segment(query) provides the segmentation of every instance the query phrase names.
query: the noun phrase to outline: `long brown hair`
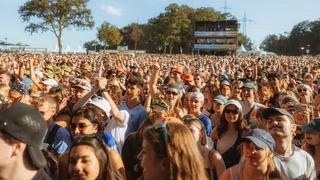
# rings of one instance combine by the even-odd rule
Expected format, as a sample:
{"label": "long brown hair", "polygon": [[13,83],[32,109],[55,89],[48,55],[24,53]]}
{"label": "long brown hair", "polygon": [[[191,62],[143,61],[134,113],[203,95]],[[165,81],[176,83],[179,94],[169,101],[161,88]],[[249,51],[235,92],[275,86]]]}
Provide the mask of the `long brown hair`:
{"label": "long brown hair", "polygon": [[[240,108],[239,111],[238,121],[234,122],[235,129],[239,131],[237,132],[241,132],[240,133],[248,129],[249,129],[248,124],[245,118],[244,117],[243,113]],[[224,133],[228,130],[228,123],[225,117],[225,109],[229,106],[225,106],[220,121],[220,123],[217,128],[218,136],[220,139]]]}
{"label": "long brown hair", "polygon": [[[157,155],[159,159],[166,158],[165,165],[165,178],[171,180],[190,180],[199,179],[203,180],[207,179],[204,169],[204,165],[202,157],[199,151],[195,141],[190,141],[193,137],[191,133],[188,128],[181,124],[177,123],[163,123],[164,127],[157,129],[158,125],[151,128],[147,130],[144,134],[144,140],[148,141]],[[168,141],[165,140],[164,136],[167,136]]]}
{"label": "long brown hair", "polygon": [[[86,145],[92,147],[94,150],[95,155],[97,158],[99,162],[100,170],[99,175],[96,179],[107,180],[113,180],[122,179],[121,175],[113,165],[110,160],[110,156],[105,146],[102,142],[102,140],[98,141],[98,137],[82,136],[80,138],[76,138],[73,143],[71,148],[70,151],[68,162],[68,168],[69,170],[71,152],[74,147],[82,145]],[[68,178],[70,178],[70,173],[68,170]]]}

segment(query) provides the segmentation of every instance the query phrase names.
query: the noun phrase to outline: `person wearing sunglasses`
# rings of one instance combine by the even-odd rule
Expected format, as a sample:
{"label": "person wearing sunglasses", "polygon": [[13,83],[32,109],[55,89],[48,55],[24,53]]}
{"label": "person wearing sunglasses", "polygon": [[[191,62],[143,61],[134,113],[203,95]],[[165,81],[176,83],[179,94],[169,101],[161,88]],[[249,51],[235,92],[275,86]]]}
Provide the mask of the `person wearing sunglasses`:
{"label": "person wearing sunglasses", "polygon": [[275,163],[273,159],[274,156],[272,151],[274,150],[275,142],[270,134],[264,130],[256,128],[248,131],[241,141],[241,148],[244,160],[228,169],[224,171],[222,175],[220,176],[219,180],[248,179],[262,180],[269,179],[280,179],[280,173],[276,168]]}
{"label": "person wearing sunglasses", "polygon": [[178,123],[171,123],[163,122],[146,130],[143,137],[142,149],[138,156],[141,161],[141,166],[143,170],[143,180],[166,179],[175,179],[194,180],[198,179],[204,180],[208,179],[205,173],[205,170],[203,160],[198,148],[196,142],[191,140],[193,136],[189,129],[182,124]]}
{"label": "person wearing sunglasses", "polygon": [[[178,116],[179,118],[179,111],[183,110],[182,109],[182,106],[180,90],[179,87],[181,87],[177,84],[170,84],[165,91],[163,100],[164,99],[166,102],[166,103],[170,105],[168,112],[168,114],[172,114],[174,116]],[[157,84],[158,81],[160,76],[160,68],[158,64],[152,66],[153,71],[152,72],[150,80],[150,93],[152,100],[161,99],[161,91],[158,89]]]}
{"label": "person wearing sunglasses", "polygon": [[239,161],[241,156],[240,142],[242,133],[248,129],[247,121],[244,119],[240,102],[232,99],[227,101],[225,105],[219,125],[212,131],[211,137],[214,143],[214,149],[218,151],[221,154],[227,168],[228,168],[240,162]]}
{"label": "person wearing sunglasses", "polygon": [[301,84],[297,86],[297,90],[298,94],[299,102],[303,104],[307,104],[307,105],[312,103],[312,90],[310,86],[306,84]]}
{"label": "person wearing sunglasses", "polygon": [[72,118],[71,129],[72,135],[76,138],[80,136],[87,135],[103,134],[102,135],[103,139],[109,151],[109,152],[113,153],[112,160],[116,165],[119,171],[123,176],[125,173],[123,163],[117,150],[117,144],[114,138],[110,132],[105,130],[105,125],[102,121],[98,115],[98,110],[93,107],[84,106],[84,107],[76,111]]}
{"label": "person wearing sunglasses", "polygon": [[73,143],[69,154],[68,161],[68,170],[67,179],[76,179],[74,180],[83,179],[97,179],[106,180],[104,179],[113,180],[120,180],[125,178],[118,172],[111,159],[111,155],[103,143],[103,142],[98,139],[100,137],[94,137],[84,136],[75,139]]}

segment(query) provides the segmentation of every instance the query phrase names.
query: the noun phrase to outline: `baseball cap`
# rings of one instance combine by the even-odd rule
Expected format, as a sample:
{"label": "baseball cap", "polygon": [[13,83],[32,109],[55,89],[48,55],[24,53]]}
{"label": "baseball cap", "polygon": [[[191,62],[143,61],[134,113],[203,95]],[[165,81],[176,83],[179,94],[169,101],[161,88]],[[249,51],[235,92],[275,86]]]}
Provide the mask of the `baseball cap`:
{"label": "baseball cap", "polygon": [[224,79],[221,83],[221,85],[225,85],[230,86],[230,85],[229,81],[225,80]]}
{"label": "baseball cap", "polygon": [[267,108],[262,111],[262,116],[264,119],[268,119],[271,116],[281,115],[285,115],[291,119],[292,121],[293,122],[294,122],[294,118],[293,117],[287,110],[280,108],[275,108],[271,107],[273,108]]}
{"label": "baseball cap", "polygon": [[170,107],[170,105],[165,101],[161,99],[157,100],[152,100],[151,103],[151,108],[160,110],[169,111]]}
{"label": "baseball cap", "polygon": [[109,119],[110,117],[111,107],[108,101],[104,98],[100,96],[96,96],[94,97],[88,101],[88,104],[91,104],[99,108],[105,112]]}
{"label": "baseball cap", "polygon": [[43,141],[47,132],[47,125],[41,114],[32,106],[17,102],[12,103],[8,105],[8,104],[3,106],[0,112],[0,131],[3,132],[24,143],[27,144],[27,151],[31,160],[31,164],[38,168],[44,167],[46,164],[46,160],[41,150],[42,149]]}
{"label": "baseball cap", "polygon": [[204,95],[200,92],[193,92],[190,96],[190,97],[194,97],[199,99],[200,101],[204,102]]}
{"label": "baseball cap", "polygon": [[75,81],[75,85],[73,86],[81,88],[85,90],[91,91],[91,87],[92,89],[90,82],[86,80],[82,79],[78,79],[78,77]]}
{"label": "baseball cap", "polygon": [[227,107],[229,105],[233,105],[237,107],[238,109],[242,111],[242,106],[239,101],[232,99],[231,99],[227,101],[224,106]]}
{"label": "baseball cap", "polygon": [[248,131],[242,138],[242,140],[246,140],[247,139],[254,143],[254,144],[260,148],[264,148],[269,147],[270,150],[274,152],[275,142],[273,138],[269,133],[262,129],[256,128]]}
{"label": "baseball cap", "polygon": [[320,132],[320,118],[315,118],[317,119],[314,119],[307,124],[303,125],[298,125],[298,127],[299,127],[307,132]]}
{"label": "baseball cap", "polygon": [[226,97],[222,95],[218,95],[216,96],[215,96],[213,100],[218,102],[222,105],[223,105],[228,101]]}
{"label": "baseball cap", "polygon": [[182,74],[183,72],[183,68],[179,66],[178,66],[174,69],[174,73],[175,72]]}
{"label": "baseball cap", "polygon": [[54,87],[58,86],[58,82],[57,84],[56,80],[52,79],[47,79],[43,81],[42,80],[42,84],[48,85],[49,86]]}
{"label": "baseball cap", "polygon": [[256,85],[252,82],[245,82],[243,86],[241,87],[244,88],[253,89],[255,92],[257,89]]}
{"label": "baseball cap", "polygon": [[188,81],[189,82],[193,81],[193,78],[192,74],[188,73],[186,74],[184,74],[182,78],[184,81]]}

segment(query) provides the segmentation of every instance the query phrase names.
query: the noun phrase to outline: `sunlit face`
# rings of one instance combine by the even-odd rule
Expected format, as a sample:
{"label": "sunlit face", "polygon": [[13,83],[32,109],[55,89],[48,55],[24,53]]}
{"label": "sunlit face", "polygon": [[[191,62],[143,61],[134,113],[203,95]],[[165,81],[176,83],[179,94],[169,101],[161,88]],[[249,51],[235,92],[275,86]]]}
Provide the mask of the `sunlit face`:
{"label": "sunlit face", "polygon": [[306,143],[314,146],[319,146],[320,144],[320,132],[307,132],[306,135]]}
{"label": "sunlit face", "polygon": [[128,84],[127,89],[126,95],[128,99],[132,99],[137,98],[140,94],[141,90],[140,89],[137,85]]}
{"label": "sunlit face", "polygon": [[189,108],[191,112],[200,112],[203,105],[203,102],[196,97],[192,97],[194,96],[190,97],[189,106]]}
{"label": "sunlit face", "polygon": [[224,106],[225,105],[223,105],[217,101],[215,99],[213,102],[213,110],[214,108],[215,112],[219,112],[222,113]]}
{"label": "sunlit face", "polygon": [[169,88],[166,92],[166,97],[165,95],[166,99],[167,100],[171,102],[175,101],[178,97],[179,94],[177,90],[173,88]]}
{"label": "sunlit face", "polygon": [[242,98],[245,100],[254,100],[254,91],[252,89],[248,88],[243,88],[242,91]]}
{"label": "sunlit face", "polygon": [[142,149],[137,158],[141,160],[141,166],[143,169],[143,176],[145,180],[158,180],[165,179],[165,169],[163,160],[162,159],[164,158],[157,157],[157,155],[155,151],[153,149],[151,145],[147,140],[143,140]]}
{"label": "sunlit face", "polygon": [[74,136],[81,135],[86,135],[93,134],[98,132],[98,125],[96,124],[94,124],[87,119],[82,116],[76,116],[72,118],[71,129],[72,133]]}
{"label": "sunlit face", "polygon": [[0,156],[0,170],[4,169],[5,167],[9,167],[8,166],[12,160],[13,146],[4,140],[5,137],[0,132],[0,147],[1,151]]}
{"label": "sunlit face", "polygon": [[35,106],[37,109],[43,116],[45,120],[49,120],[54,114],[55,112],[55,108],[49,108],[51,107],[47,104],[49,103],[41,102],[37,102]]}
{"label": "sunlit face", "polygon": [[274,88],[278,88],[280,85],[280,80],[278,78],[272,77],[270,78],[268,78],[269,86],[274,89]]}
{"label": "sunlit face", "polygon": [[269,149],[267,148],[262,149],[257,146],[252,142],[246,142],[248,143],[243,143],[243,153],[247,163],[252,166],[256,166],[255,167],[259,166],[268,159],[268,157],[271,153]]}
{"label": "sunlit face", "polygon": [[238,120],[240,111],[235,105],[231,104],[232,105],[227,105],[229,106],[225,107],[224,111],[225,119],[226,119],[228,123],[233,123],[237,121]]}
{"label": "sunlit face", "polygon": [[9,85],[10,81],[10,77],[5,74],[0,74],[0,84],[4,84]]}
{"label": "sunlit face", "polygon": [[235,83],[234,85],[233,83],[231,90],[232,88],[232,94],[236,96],[241,95],[242,87],[241,89],[241,84],[239,83]]}
{"label": "sunlit face", "polygon": [[18,101],[22,98],[22,94],[15,90],[14,89],[10,89],[9,94],[10,99],[17,102]]}
{"label": "sunlit face", "polygon": [[221,85],[220,91],[221,93],[221,95],[228,97],[230,97],[231,93],[230,86],[225,85]]}
{"label": "sunlit face", "polygon": [[274,115],[276,116],[271,116],[267,118],[266,123],[267,121],[267,129],[270,134],[275,138],[273,139],[281,138],[285,138],[293,135],[296,129],[296,125],[294,124],[292,124],[291,120],[285,115]]}
{"label": "sunlit face", "polygon": [[99,162],[95,154],[95,151],[93,147],[86,145],[78,145],[80,146],[73,147],[70,153],[69,166],[68,166],[71,179],[80,180],[96,180],[99,175],[100,167]]}
{"label": "sunlit face", "polygon": [[75,87],[73,94],[74,92],[74,98],[76,101],[80,99],[86,95],[89,91],[81,88],[79,87]]}
{"label": "sunlit face", "polygon": [[207,87],[206,87],[203,92],[203,94],[206,100],[211,100],[212,98],[212,94],[209,88]]}

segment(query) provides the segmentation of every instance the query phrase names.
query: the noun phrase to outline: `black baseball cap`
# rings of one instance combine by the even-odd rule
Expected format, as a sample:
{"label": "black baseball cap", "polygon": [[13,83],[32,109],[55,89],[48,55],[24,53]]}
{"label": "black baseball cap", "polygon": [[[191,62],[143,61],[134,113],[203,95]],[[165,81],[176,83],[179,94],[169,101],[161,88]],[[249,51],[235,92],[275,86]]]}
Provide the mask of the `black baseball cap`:
{"label": "black baseball cap", "polygon": [[0,113],[0,131],[22,142],[23,143],[27,144],[27,151],[29,155],[32,165],[39,168],[46,166],[46,160],[41,150],[43,146],[43,141],[47,132],[47,126],[46,122],[41,114],[32,106],[17,102],[10,104],[6,104],[2,106]]}
{"label": "black baseball cap", "polygon": [[293,117],[287,110],[280,108],[275,108],[271,107],[273,108],[265,108],[262,112],[262,117],[265,119],[267,119],[272,116],[283,115],[287,115],[285,116],[289,117],[292,122],[295,122]]}
{"label": "black baseball cap", "polygon": [[299,127],[306,131],[307,132],[319,132],[320,134],[320,118],[315,118],[317,119],[314,119],[307,124],[303,125],[299,125],[298,127]]}

